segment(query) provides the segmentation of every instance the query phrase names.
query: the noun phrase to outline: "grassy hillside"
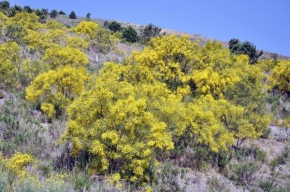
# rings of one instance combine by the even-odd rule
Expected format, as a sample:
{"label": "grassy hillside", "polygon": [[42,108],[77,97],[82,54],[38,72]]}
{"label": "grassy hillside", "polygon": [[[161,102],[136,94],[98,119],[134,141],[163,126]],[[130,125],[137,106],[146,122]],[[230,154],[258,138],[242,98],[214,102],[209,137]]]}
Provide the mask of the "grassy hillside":
{"label": "grassy hillside", "polygon": [[5,7],[1,1],[0,27],[0,191],[290,191],[290,185],[290,99],[289,77],[290,61],[286,57],[265,52],[258,62],[251,63],[248,55],[231,52],[226,42],[221,42],[197,35],[191,35],[160,28],[153,25],[141,26],[128,23],[82,18],[72,19],[64,15],[58,15],[53,19],[43,10],[32,10],[15,7]]}

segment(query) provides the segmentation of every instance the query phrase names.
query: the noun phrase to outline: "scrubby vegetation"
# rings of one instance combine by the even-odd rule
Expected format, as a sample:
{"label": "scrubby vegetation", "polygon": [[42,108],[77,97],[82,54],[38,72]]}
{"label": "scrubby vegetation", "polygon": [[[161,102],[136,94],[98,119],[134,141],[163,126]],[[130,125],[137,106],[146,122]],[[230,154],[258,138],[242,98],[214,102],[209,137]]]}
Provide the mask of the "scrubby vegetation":
{"label": "scrubby vegetation", "polygon": [[[55,10],[50,11],[51,19],[47,19],[48,11],[16,6],[11,8],[8,2],[4,1],[0,4],[0,28],[1,32],[0,61],[0,191],[131,191],[191,191],[190,175],[195,171],[201,172],[213,169],[225,179],[232,180],[237,186],[245,189],[270,191],[275,189],[281,191],[289,189],[286,182],[280,182],[283,173],[277,172],[278,167],[289,163],[289,149],[287,148],[270,161],[267,153],[256,145],[244,146],[245,143],[270,137],[270,123],[289,128],[289,107],[284,106],[289,100],[289,75],[290,61],[270,60],[259,60],[256,52],[254,58],[232,45],[228,48],[215,41],[202,45],[186,36],[168,35],[160,35],[162,29],[152,24],[143,27],[139,32],[131,26],[123,26],[117,22],[107,22],[103,27],[92,19],[82,20],[75,25],[65,25],[53,19],[66,14]],[[228,190],[227,181],[212,175],[205,186],[211,191]],[[120,45],[133,46],[132,42],[144,48],[133,52],[126,59],[119,59],[123,54]],[[273,180],[258,178],[263,165],[271,168],[269,173],[276,176]],[[119,61],[101,62],[99,56],[117,55]],[[76,20],[76,15],[72,12],[69,17]],[[289,142],[288,137],[281,142]]]}

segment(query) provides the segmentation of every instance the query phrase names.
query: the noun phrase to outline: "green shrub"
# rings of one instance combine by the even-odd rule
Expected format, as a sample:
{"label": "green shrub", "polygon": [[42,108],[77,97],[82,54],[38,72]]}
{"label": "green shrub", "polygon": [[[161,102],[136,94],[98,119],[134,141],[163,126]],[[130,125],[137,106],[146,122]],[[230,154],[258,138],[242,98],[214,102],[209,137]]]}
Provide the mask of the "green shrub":
{"label": "green shrub", "polygon": [[63,11],[59,11],[59,15],[65,15],[67,14]]}
{"label": "green shrub", "polygon": [[29,7],[31,6],[25,6],[24,5],[23,10],[29,13],[32,13],[34,11]]}
{"label": "green shrub", "polygon": [[122,30],[121,24],[115,21],[111,21],[113,22],[107,23],[108,30],[109,29],[114,32],[117,32]]}
{"label": "green shrub", "polygon": [[149,25],[146,25],[142,31],[142,36],[141,34],[142,40],[142,41],[146,43],[147,42],[152,38],[158,36],[160,34],[161,30],[161,28],[152,24],[147,24]]}
{"label": "green shrub", "polygon": [[268,129],[263,130],[263,132],[261,136],[261,138],[265,139],[269,139],[271,133],[271,129],[270,128]]}
{"label": "green shrub", "polygon": [[50,16],[52,18],[56,18],[58,15],[58,11],[54,9],[54,10],[51,11]]}
{"label": "green shrub", "polygon": [[47,14],[46,11],[49,12],[45,9],[41,9],[43,10],[37,9],[35,10],[34,11],[37,16],[39,16],[39,19],[41,23],[45,23]]}
{"label": "green shrub", "polygon": [[92,19],[91,18],[91,13],[87,13],[86,18],[88,20]]}
{"label": "green shrub", "polygon": [[[160,168],[157,172],[154,177],[155,178],[154,181],[156,182],[153,186],[154,191],[184,191],[186,187],[186,183],[188,179],[187,176],[187,170],[185,169],[179,168],[174,165],[173,162],[166,162],[162,164]],[[184,181],[185,183],[181,182]]]}
{"label": "green shrub", "polygon": [[3,1],[1,2],[0,3],[0,9],[6,10],[10,8],[10,3],[7,1]]}
{"label": "green shrub", "polygon": [[107,53],[111,50],[115,48],[115,45],[119,40],[113,35],[111,33],[108,29],[100,28],[94,33],[92,40],[93,39],[91,43],[94,48],[95,48],[97,52],[104,53],[106,54]]}
{"label": "green shrub", "polygon": [[48,175],[49,177],[49,175],[52,171],[52,167],[49,165],[44,164],[40,164],[38,167],[39,169],[43,174],[43,175],[47,177]]}
{"label": "green shrub", "polygon": [[229,165],[227,171],[226,176],[232,180],[237,182],[240,185],[246,186],[250,184],[255,178],[255,175],[258,170],[259,170],[260,166],[254,161],[246,161],[241,163],[231,164]]}
{"label": "green shrub", "polygon": [[126,28],[125,28],[123,32],[122,36],[125,40],[126,41],[130,43],[134,43],[138,41],[139,37],[138,39],[138,35],[135,29],[134,29],[130,26]]}
{"label": "green shrub", "polygon": [[252,64],[257,63],[258,59],[263,53],[263,51],[260,51],[259,54],[256,50],[256,46],[251,43],[247,41],[246,41],[242,43],[237,39],[233,38],[229,41],[229,48],[231,52],[231,53],[236,54],[244,54],[249,56],[250,62]]}
{"label": "green shrub", "polygon": [[4,98],[4,94],[0,91],[0,99],[3,99]]}
{"label": "green shrub", "polygon": [[8,191],[8,177],[7,173],[3,171],[2,165],[0,162],[0,190],[1,192]]}
{"label": "green shrub", "polygon": [[73,11],[69,14],[69,18],[72,19],[77,19],[76,13]]}
{"label": "green shrub", "polygon": [[274,182],[276,181],[273,179],[267,179],[265,180],[261,180],[259,183],[259,187],[265,192],[271,192],[275,190],[277,188],[278,184]]}
{"label": "green shrub", "polygon": [[216,166],[216,165],[222,170],[228,165],[232,158],[233,154],[233,150],[229,149],[228,151],[221,151],[217,153],[213,154],[215,155],[214,164],[215,162],[214,166]]}
{"label": "green shrub", "polygon": [[262,151],[259,147],[255,145],[251,145],[251,146],[247,148],[247,147],[239,149],[236,152],[236,156],[238,160],[243,160],[248,158],[261,161],[262,162],[264,162],[266,158],[266,152]]}
{"label": "green shrub", "polygon": [[74,174],[72,179],[74,188],[77,191],[89,191],[90,187],[91,187],[91,183],[90,178],[88,174],[80,173],[78,174]]}

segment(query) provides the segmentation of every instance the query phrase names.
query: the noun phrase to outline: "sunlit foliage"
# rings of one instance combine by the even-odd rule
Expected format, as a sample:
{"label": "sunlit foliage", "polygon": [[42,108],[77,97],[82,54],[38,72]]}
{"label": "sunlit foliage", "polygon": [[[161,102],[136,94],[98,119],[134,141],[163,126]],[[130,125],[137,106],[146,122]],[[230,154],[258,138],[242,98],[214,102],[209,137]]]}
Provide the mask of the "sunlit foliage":
{"label": "sunlit foliage", "polygon": [[290,60],[286,61],[280,61],[280,63],[275,67],[274,68],[272,73],[271,80],[273,88],[277,88],[281,91],[288,93],[290,93]]}
{"label": "sunlit foliage", "polygon": [[100,28],[91,34],[92,39],[91,42],[91,43],[94,48],[96,48],[97,51],[102,53],[106,53],[115,48],[115,44],[120,40],[114,35],[112,35],[110,31],[106,29]]}
{"label": "sunlit foliage", "polygon": [[[154,160],[158,150],[166,150],[173,149],[173,143],[171,139],[171,134],[167,131],[167,127],[166,123],[161,121],[150,111],[150,107],[146,99],[141,97],[141,92],[128,82],[124,81],[119,82],[120,73],[124,70],[122,66],[118,66],[114,64],[108,64],[108,68],[105,68],[102,76],[98,78],[93,89],[83,92],[81,96],[73,102],[68,111],[70,116],[69,125],[65,138],[72,141],[75,155],[82,151],[87,151],[92,155],[93,159],[90,165],[91,171],[98,173],[114,171],[119,171],[122,177],[134,182],[138,180],[148,180],[145,171],[149,166],[150,162]],[[115,164],[116,160],[120,163]]]}
{"label": "sunlit foliage", "polygon": [[66,46],[68,47],[59,47],[51,48],[47,49],[42,59],[42,61],[48,64],[49,65],[51,69],[56,69],[57,67],[69,65],[76,67],[83,66],[87,65],[89,62],[87,55],[81,51],[77,49],[73,48]]}
{"label": "sunlit foliage", "polygon": [[96,22],[90,21],[82,21],[72,30],[74,31],[78,34],[84,34],[90,36],[100,27]]}
{"label": "sunlit foliage", "polygon": [[36,77],[26,89],[26,99],[34,103],[41,103],[41,109],[51,118],[56,114],[60,115],[64,113],[67,106],[71,103],[73,99],[81,93],[85,86],[85,81],[88,80],[88,74],[84,68],[73,68],[70,66],[66,66],[55,69],[57,70],[51,70],[47,72],[43,73]]}
{"label": "sunlit foliage", "polygon": [[6,169],[7,169],[10,171],[11,171],[18,176],[23,179],[24,177],[28,175],[28,173],[25,166],[32,165],[35,163],[35,160],[31,155],[17,152],[19,153],[15,153],[11,158],[7,158],[7,159],[0,156],[0,162],[3,162]]}
{"label": "sunlit foliage", "polygon": [[20,58],[20,49],[17,43],[13,42],[8,42],[0,45],[0,87],[4,87],[11,88],[17,84],[18,78],[18,74]]}
{"label": "sunlit foliage", "polygon": [[10,22],[13,24],[17,24],[22,26],[27,29],[34,30],[40,29],[42,26],[43,25],[39,22],[39,18],[35,13],[21,12],[20,12],[15,15],[15,16],[11,18]]}

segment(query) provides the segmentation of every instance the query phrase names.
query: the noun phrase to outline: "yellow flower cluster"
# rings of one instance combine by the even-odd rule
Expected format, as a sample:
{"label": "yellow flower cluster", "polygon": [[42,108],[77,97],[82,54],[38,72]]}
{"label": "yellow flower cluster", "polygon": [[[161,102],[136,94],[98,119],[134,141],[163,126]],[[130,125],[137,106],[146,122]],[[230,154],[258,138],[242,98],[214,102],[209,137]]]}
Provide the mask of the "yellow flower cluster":
{"label": "yellow flower cluster", "polygon": [[28,175],[28,173],[26,169],[26,166],[31,165],[31,166],[35,163],[35,159],[30,155],[29,154],[25,154],[17,152],[11,158],[2,160],[4,161],[5,168],[6,167],[17,175],[21,177]]}

